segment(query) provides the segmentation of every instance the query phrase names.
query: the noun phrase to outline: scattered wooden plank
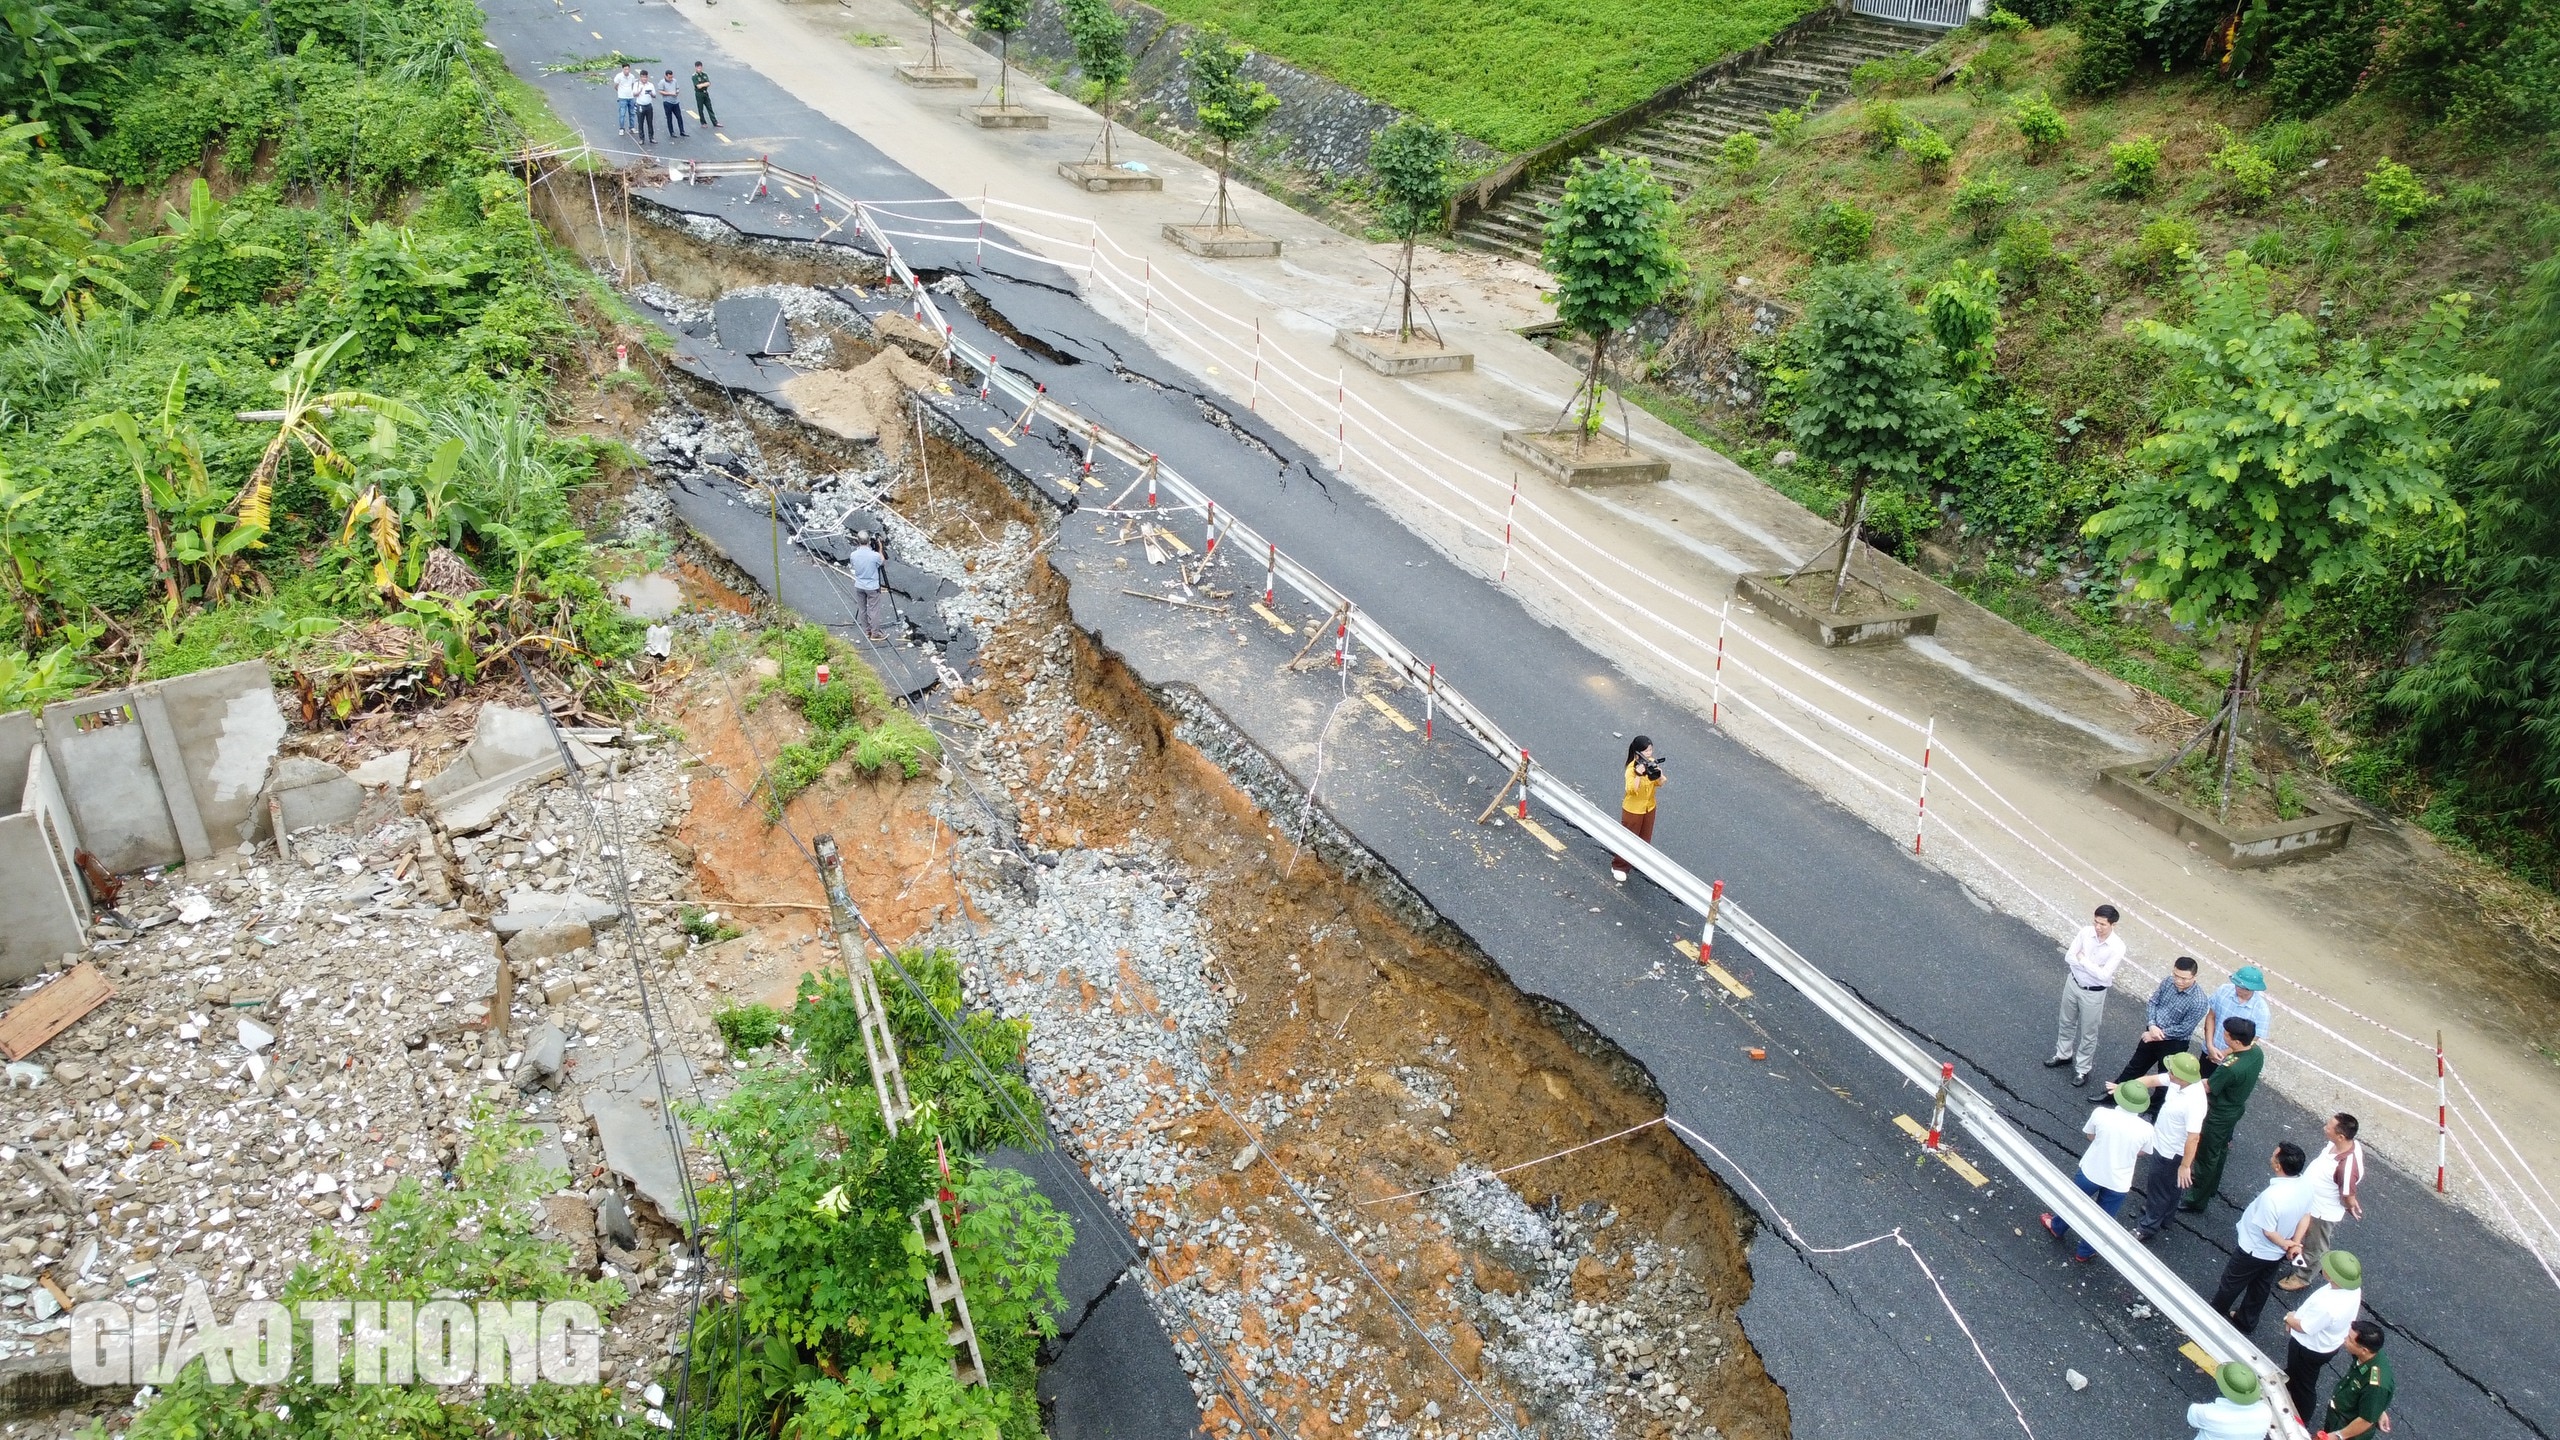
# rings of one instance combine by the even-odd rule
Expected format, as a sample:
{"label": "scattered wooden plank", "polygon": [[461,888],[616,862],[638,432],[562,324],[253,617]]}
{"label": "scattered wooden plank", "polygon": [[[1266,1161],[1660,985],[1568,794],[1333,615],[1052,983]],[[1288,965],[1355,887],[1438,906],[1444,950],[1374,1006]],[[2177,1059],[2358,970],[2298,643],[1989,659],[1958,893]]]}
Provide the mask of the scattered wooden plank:
{"label": "scattered wooden plank", "polygon": [[93,964],[83,962],[48,984],[0,1018],[0,1048],[11,1061],[23,1059],[110,998],[115,991]]}
{"label": "scattered wooden plank", "polygon": [[1122,593],[1138,598],[1143,598],[1174,606],[1193,609],[1219,615],[1229,614],[1223,607],[1203,604],[1188,600],[1123,587]]}

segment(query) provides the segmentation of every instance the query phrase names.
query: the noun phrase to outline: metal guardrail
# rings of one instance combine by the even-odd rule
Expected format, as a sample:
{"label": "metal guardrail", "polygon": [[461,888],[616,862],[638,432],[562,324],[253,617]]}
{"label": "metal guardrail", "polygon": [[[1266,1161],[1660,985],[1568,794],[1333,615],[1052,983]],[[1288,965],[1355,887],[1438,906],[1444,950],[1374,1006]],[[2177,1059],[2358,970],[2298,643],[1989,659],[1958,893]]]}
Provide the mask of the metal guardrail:
{"label": "metal guardrail", "polygon": [[[1005,369],[998,356],[963,349],[930,293],[862,204],[819,179],[750,160],[690,166],[692,174],[778,176],[811,188],[814,197],[849,212],[853,229],[880,253],[891,276],[906,290],[916,320],[944,340],[947,356],[977,372],[989,397],[1001,392],[1008,412],[1020,405],[1017,432],[1042,418],[1144,476],[1181,507],[1204,514],[1220,546],[1264,559],[1269,576],[1330,615],[1338,615],[1348,640],[1391,664],[1410,685],[1428,686],[1436,707],[1494,761],[1523,769],[1529,799],[1632,865],[1703,917],[1715,903],[1713,888],[1546,770],[1495,721],[1318,572],[1276,546],[1138,444],[1050,398],[1043,387]],[[1988,1153],[2217,1363],[2239,1360],[2257,1372],[2276,1416],[2271,1432],[2283,1440],[2308,1440],[2309,1429],[2292,1411],[2282,1368],[2100,1208],[1979,1090],[1960,1079],[1949,1086],[1948,1110]],[[1915,1087],[1934,1094],[1942,1069],[1940,1060],[1726,897],[1717,913],[1720,921],[1776,974]]]}

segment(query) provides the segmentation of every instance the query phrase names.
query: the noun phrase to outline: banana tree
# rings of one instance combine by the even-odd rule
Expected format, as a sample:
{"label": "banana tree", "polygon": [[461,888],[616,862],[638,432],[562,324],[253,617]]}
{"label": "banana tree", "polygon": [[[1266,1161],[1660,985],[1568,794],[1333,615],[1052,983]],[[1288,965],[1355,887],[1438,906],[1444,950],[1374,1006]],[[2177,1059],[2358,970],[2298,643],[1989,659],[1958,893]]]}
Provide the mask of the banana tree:
{"label": "banana tree", "polygon": [[300,350],[271,383],[285,403],[273,410],[240,412],[240,420],[274,422],[277,430],[231,508],[237,519],[236,531],[251,532],[244,548],[257,548],[270,525],[273,487],[292,451],[298,446],[319,474],[341,480],[352,480],[355,461],[334,442],[322,425],[340,411],[369,414],[375,422],[366,449],[382,457],[395,451],[398,425],[422,425],[421,415],[403,400],[360,389],[321,390],[321,378],[357,333],[350,330],[326,345]]}
{"label": "banana tree", "polygon": [[65,433],[60,443],[69,444],[102,429],[116,437],[134,474],[158,573],[166,592],[168,617],[172,619],[185,602],[181,580],[172,552],[169,516],[176,516],[179,532],[194,543],[185,547],[198,556],[188,563],[203,564],[202,553],[218,547],[219,535],[199,534],[198,521],[221,518],[197,438],[181,422],[185,401],[186,369],[183,363],[174,372],[158,416],[149,422],[125,410],[84,419]]}

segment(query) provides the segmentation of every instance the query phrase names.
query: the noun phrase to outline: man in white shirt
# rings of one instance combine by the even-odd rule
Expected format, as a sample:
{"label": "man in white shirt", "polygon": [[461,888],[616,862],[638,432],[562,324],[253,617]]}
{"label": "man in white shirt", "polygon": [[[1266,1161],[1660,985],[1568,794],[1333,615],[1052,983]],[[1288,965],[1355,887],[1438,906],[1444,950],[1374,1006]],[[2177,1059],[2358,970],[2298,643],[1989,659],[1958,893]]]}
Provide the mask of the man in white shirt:
{"label": "man in white shirt", "polygon": [[2091,925],[2083,928],[2065,951],[2066,973],[2062,993],[2055,1053],[2045,1064],[2049,1069],[2071,1064],[2074,1070],[2074,1086],[2087,1083],[2093,1067],[2106,996],[2125,957],[2125,943],[2113,932],[2120,913],[2109,903],[2096,906]]}
{"label": "man in white shirt", "polygon": [[2328,1283],[2313,1291],[2296,1310],[2284,1317],[2288,1338],[2286,1362],[2287,1386],[2298,1415],[2309,1417],[2318,1397],[2318,1384],[2325,1366],[2345,1341],[2361,1309],[2361,1266],[2353,1253],[2333,1250],[2324,1255],[2321,1266]]}
{"label": "man in white shirt", "polygon": [[[2317,1187],[2312,1219],[2306,1234],[2301,1264],[2306,1269],[2319,1265],[2330,1246],[2333,1225],[2350,1217],[2362,1219],[2359,1195],[2365,1159],[2357,1139],[2361,1123],[2352,1113],[2338,1112],[2323,1127],[2329,1145],[2312,1159],[2306,1173]],[[2281,1281],[2278,1288],[2297,1292],[2309,1286],[2307,1275],[2297,1274]]]}
{"label": "man in white shirt", "polygon": [[2166,1076],[2143,1077],[2146,1084],[2167,1090],[2154,1121],[2153,1135],[2142,1159],[2141,1190],[2143,1201],[2133,1233],[2137,1240],[2148,1244],[2168,1225],[2185,1190],[2193,1184],[2193,1165],[2200,1143],[2208,1099],[2198,1059],[2192,1054],[2180,1050],[2165,1057]]}
{"label": "man in white shirt", "polygon": [[626,64],[614,76],[613,87],[617,102],[618,126],[617,135],[633,134],[637,124],[635,103],[638,92],[638,84],[632,67]]}
{"label": "man in white shirt", "polygon": [[2269,1162],[2275,1177],[2246,1209],[2237,1226],[2238,1247],[2223,1271],[2211,1303],[2245,1335],[2253,1334],[2278,1274],[2288,1258],[2300,1252],[2302,1235],[2308,1224],[2316,1189],[2304,1176],[2306,1157],[2300,1146],[2288,1141],[2276,1147]]}
{"label": "man in white shirt", "polygon": [[2246,1363],[2231,1360],[2214,1372],[2219,1395],[2215,1401],[2190,1406],[2186,1421],[2195,1428],[2195,1440],[2262,1440],[2274,1420],[2259,1377]]}
{"label": "man in white shirt", "polygon": [[[2152,1141],[2153,1127],[2145,1115],[2150,1099],[2149,1087],[2127,1081],[2114,1088],[2111,1105],[2097,1108],[2083,1127],[2091,1142],[2074,1177],[2081,1190],[2092,1197],[2109,1216],[2118,1215],[2125,1203],[2132,1183],[2137,1157]],[[2046,1229],[2058,1238],[2069,1238],[2070,1226],[2048,1211],[2040,1217]],[[2093,1259],[2096,1251],[2083,1239],[2076,1249],[2075,1262],[2086,1263]]]}

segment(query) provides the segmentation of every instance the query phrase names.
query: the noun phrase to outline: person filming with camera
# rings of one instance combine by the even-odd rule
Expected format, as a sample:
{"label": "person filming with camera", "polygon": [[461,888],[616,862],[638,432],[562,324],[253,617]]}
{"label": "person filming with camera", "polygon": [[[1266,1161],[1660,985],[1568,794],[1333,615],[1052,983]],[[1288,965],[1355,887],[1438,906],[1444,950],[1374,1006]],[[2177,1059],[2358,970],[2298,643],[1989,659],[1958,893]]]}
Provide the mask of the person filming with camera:
{"label": "person filming with camera", "polygon": [[[1624,774],[1624,794],[1621,817],[1623,827],[1648,843],[1652,838],[1656,813],[1656,797],[1664,777],[1663,758],[1656,753],[1649,738],[1639,734],[1630,742]],[[1624,885],[1632,867],[1623,856],[1612,855],[1612,869],[1615,882]]]}

